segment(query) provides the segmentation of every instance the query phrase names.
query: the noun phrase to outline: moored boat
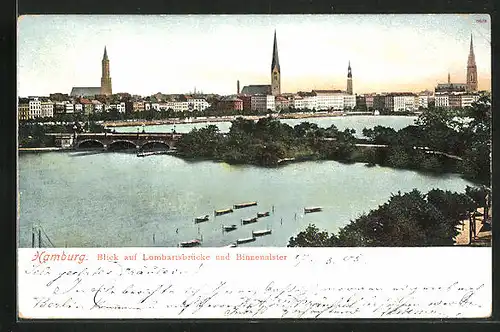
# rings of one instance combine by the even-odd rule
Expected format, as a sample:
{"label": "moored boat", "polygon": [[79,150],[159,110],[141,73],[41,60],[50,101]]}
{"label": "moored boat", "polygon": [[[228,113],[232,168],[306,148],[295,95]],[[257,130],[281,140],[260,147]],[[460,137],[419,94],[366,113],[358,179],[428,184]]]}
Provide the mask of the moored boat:
{"label": "moored boat", "polygon": [[264,230],[252,231],[252,235],[255,237],[256,236],[260,236],[267,235],[272,233],[272,230],[271,229],[268,229]]}
{"label": "moored boat", "polygon": [[261,212],[257,213],[257,217],[259,218],[269,216],[270,214],[270,212],[266,211],[268,212]]}
{"label": "moored boat", "polygon": [[237,242],[235,243],[239,244],[251,242],[255,241],[257,239],[253,236],[249,238],[237,239]]}
{"label": "moored boat", "polygon": [[237,229],[237,225],[233,224],[234,225],[223,225],[223,230],[227,232],[232,231],[236,229]]}
{"label": "moored boat", "polygon": [[200,216],[195,218],[195,223],[197,223],[204,222],[209,220],[209,215],[203,215],[205,216]]}
{"label": "moored boat", "polygon": [[257,222],[259,220],[255,217],[251,218],[246,218],[241,220],[243,225]]}
{"label": "moored boat", "polygon": [[322,211],[322,208],[320,207],[308,207],[304,208],[304,213],[307,213],[318,212]]}
{"label": "moored boat", "polygon": [[237,247],[237,243],[232,243],[226,246],[227,247],[232,248]]}
{"label": "moored boat", "polygon": [[244,203],[234,204],[233,207],[234,209],[238,209],[252,206],[256,206],[257,204],[257,202],[246,202],[248,203]]}
{"label": "moored boat", "polygon": [[179,247],[193,247],[200,246],[201,244],[201,240],[197,239],[193,239],[193,240],[182,242],[179,243]]}
{"label": "moored boat", "polygon": [[229,208],[227,209],[215,210],[214,213],[216,216],[231,213],[233,212],[233,209]]}

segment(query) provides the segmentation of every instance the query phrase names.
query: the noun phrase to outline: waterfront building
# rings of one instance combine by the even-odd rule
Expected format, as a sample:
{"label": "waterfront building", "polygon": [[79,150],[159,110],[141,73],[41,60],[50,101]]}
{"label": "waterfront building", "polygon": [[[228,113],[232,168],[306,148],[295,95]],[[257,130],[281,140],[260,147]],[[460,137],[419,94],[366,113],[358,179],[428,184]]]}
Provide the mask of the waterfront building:
{"label": "waterfront building", "polygon": [[42,97],[41,99],[40,97],[41,104],[40,102],[41,108],[41,115],[42,119],[44,117],[52,118],[54,115],[54,105],[53,101],[48,98],[44,97]]}
{"label": "waterfront building", "polygon": [[116,104],[116,109],[117,109],[119,113],[125,113],[126,111],[126,104],[125,102],[121,102]]}
{"label": "waterfront building", "polygon": [[354,109],[356,106],[356,96],[351,94],[344,94],[343,99],[343,108],[341,109]]}
{"label": "waterfront building", "polygon": [[201,111],[203,111],[207,109],[210,105],[205,99],[201,98],[188,98],[186,102],[187,104],[187,109],[190,111],[196,110]]}
{"label": "waterfront building", "polygon": [[141,112],[145,110],[146,110],[146,104],[148,104],[150,107],[150,103],[145,103],[144,101],[128,101],[130,102],[126,102],[126,106],[127,112]]}
{"label": "waterfront building", "polygon": [[467,92],[475,92],[478,90],[477,73],[477,69],[476,65],[474,52],[473,47],[473,40],[472,35],[471,33],[470,48],[467,65],[466,82],[467,88]]}
{"label": "waterfront building", "polygon": [[227,97],[222,97],[218,102],[216,106],[217,110],[222,111],[243,111],[243,100],[239,99],[238,97],[232,96],[225,96]]}
{"label": "waterfront building", "polygon": [[243,103],[243,111],[250,111],[251,109],[251,96],[249,95],[241,95],[241,93],[238,97]]}
{"label": "waterfront building", "polygon": [[[160,104],[157,102],[153,102],[155,103],[145,103],[145,107],[146,105],[150,105],[148,106],[156,111],[160,111]],[[146,110],[148,110],[147,108]]]}
{"label": "waterfront building", "polygon": [[33,118],[41,117],[41,102],[38,97],[35,97],[29,100],[29,115],[28,115],[30,119],[35,119]]}
{"label": "waterfront building", "polygon": [[[356,105],[358,109],[368,109],[367,105],[366,104],[366,96],[364,95],[357,95],[355,96],[356,100]],[[373,98],[372,100],[372,105],[373,103]]]}
{"label": "waterfront building", "polygon": [[375,108],[374,107],[374,102],[375,96],[372,94],[366,94],[362,97],[364,97],[364,102],[366,106],[367,110]]}
{"label": "waterfront building", "polygon": [[65,113],[67,114],[71,114],[75,112],[75,107],[73,103],[71,102],[66,102],[65,105]]}
{"label": "waterfront building", "polygon": [[28,120],[29,118],[29,100],[26,98],[19,98],[18,101],[18,119],[21,120]]}
{"label": "waterfront building", "polygon": [[373,96],[373,109],[381,111],[380,110],[386,109],[385,100],[386,102],[386,95],[382,94],[378,94]]}
{"label": "waterfront building", "polygon": [[83,110],[84,114],[88,115],[88,114],[92,113],[94,109],[94,105],[90,100],[85,98],[81,98],[80,101],[80,102],[83,106]]}
{"label": "waterfront building", "polygon": [[387,110],[393,111],[394,107],[394,95],[392,94],[386,94],[388,95],[384,95],[384,109]]}
{"label": "waterfront building", "polygon": [[429,95],[425,94],[419,94],[417,98],[418,98],[418,105],[417,103],[418,108],[420,108],[427,109],[429,105]]}
{"label": "waterfront building", "polygon": [[448,96],[448,107],[451,108],[460,108],[462,103],[461,102],[462,98],[462,94],[456,93],[450,93]]}
{"label": "waterfront building", "polygon": [[101,102],[97,100],[93,99],[95,100],[92,100],[93,108],[94,112],[102,112],[103,108],[103,106]]}
{"label": "waterfront building", "polygon": [[273,96],[277,96],[281,94],[281,81],[280,83],[281,75],[280,66],[279,61],[277,43],[276,31],[275,29],[274,36],[273,53],[272,57],[271,72],[271,92]]}
{"label": "waterfront building", "polygon": [[289,108],[291,104],[289,99],[286,97],[282,95],[278,96],[276,96],[275,102],[276,110],[284,110]]}
{"label": "waterfront building", "polygon": [[316,104],[314,109],[319,110],[326,110],[333,109],[340,110],[344,109],[344,99],[345,93],[340,90],[311,90],[316,97]]}
{"label": "waterfront building", "polygon": [[418,109],[418,97],[413,93],[408,92],[405,92],[401,93],[393,93],[392,96],[393,101],[392,102],[393,107],[392,111],[396,112],[405,111],[414,111]]}
{"label": "waterfront building", "polygon": [[74,103],[74,112],[76,113],[83,112],[83,105],[81,103],[77,102],[78,103]]}
{"label": "waterfront building", "polygon": [[110,74],[110,66],[109,59],[107,53],[106,47],[105,45],[104,52],[102,62],[102,69],[101,86],[101,90],[100,94],[105,95],[112,95],[112,86]]}
{"label": "waterfront building", "polygon": [[275,96],[273,95],[265,95],[261,94],[263,95],[252,95],[251,98],[251,110],[254,111],[261,112],[263,113],[269,111],[275,111]]}
{"label": "waterfront building", "polygon": [[463,94],[461,100],[461,107],[471,107],[473,103],[478,101],[480,97],[480,95],[478,94]]}
{"label": "waterfront building", "polygon": [[351,95],[353,94],[353,90],[352,75],[350,63],[350,60],[348,64],[347,82],[347,87],[346,92]]}
{"label": "waterfront building", "polygon": [[435,96],[435,107],[442,107],[446,108],[449,107],[449,95],[445,93],[436,93]]}

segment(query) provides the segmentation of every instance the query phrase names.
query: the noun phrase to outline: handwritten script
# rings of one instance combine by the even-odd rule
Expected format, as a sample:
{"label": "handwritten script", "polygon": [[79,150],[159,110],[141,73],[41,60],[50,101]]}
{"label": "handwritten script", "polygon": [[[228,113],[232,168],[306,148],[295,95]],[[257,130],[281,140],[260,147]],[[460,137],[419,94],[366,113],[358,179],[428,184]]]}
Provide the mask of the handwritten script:
{"label": "handwritten script", "polygon": [[214,250],[154,249],[107,249],[103,252],[96,249],[52,249],[44,251],[33,249],[20,249],[18,275],[19,310],[21,318],[250,318],[419,318],[486,317],[490,315],[491,301],[491,272],[489,251],[475,251],[476,262],[474,270],[461,271],[457,266],[465,255],[463,248],[435,249],[446,251],[446,256],[419,253],[416,249],[389,248],[382,250],[354,249],[350,248],[325,250],[293,249]]}

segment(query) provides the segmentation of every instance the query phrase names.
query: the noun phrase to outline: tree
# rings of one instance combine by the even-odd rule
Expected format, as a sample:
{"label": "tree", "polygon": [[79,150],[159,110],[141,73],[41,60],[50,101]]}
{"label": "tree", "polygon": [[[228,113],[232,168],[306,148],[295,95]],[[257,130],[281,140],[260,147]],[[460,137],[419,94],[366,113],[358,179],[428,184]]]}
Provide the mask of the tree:
{"label": "tree", "polygon": [[300,232],[296,237],[291,237],[287,246],[288,247],[328,247],[333,246],[335,240],[335,236],[330,235],[325,231],[320,231],[314,224],[309,224],[305,231]]}

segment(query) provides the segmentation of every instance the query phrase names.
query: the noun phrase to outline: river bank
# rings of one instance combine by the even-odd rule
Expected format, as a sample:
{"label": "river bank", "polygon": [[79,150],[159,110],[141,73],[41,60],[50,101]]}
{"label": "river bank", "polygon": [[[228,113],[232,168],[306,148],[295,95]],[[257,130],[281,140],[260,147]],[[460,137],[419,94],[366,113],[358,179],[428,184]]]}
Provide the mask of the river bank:
{"label": "river bank", "polygon": [[[208,117],[202,117],[182,119],[176,118],[157,120],[133,120],[111,121],[106,121],[101,124],[107,127],[122,127],[147,126],[164,125],[185,124],[206,123],[229,122],[233,121],[237,118],[242,118],[248,120],[252,120],[256,121],[262,118],[268,117],[270,115],[265,114],[261,115],[238,115],[230,116]],[[275,115],[271,115],[278,119],[296,119],[319,118],[339,117],[348,116],[377,116],[370,112],[352,112],[348,113],[342,112],[312,112],[308,113],[290,113]],[[403,115],[393,114],[399,116],[415,116],[405,114]]]}

